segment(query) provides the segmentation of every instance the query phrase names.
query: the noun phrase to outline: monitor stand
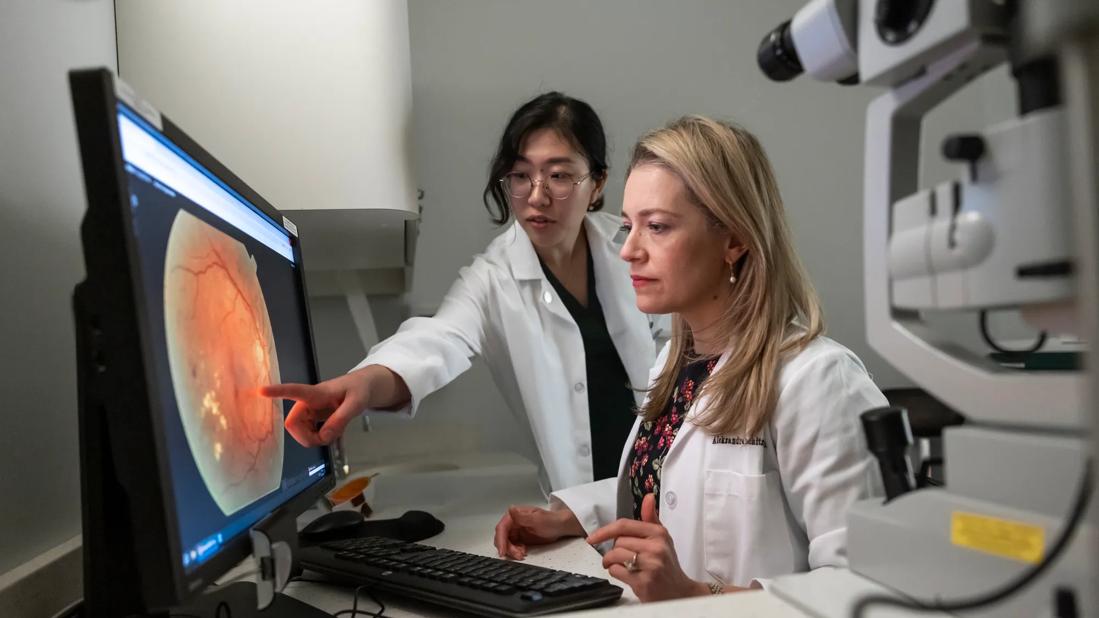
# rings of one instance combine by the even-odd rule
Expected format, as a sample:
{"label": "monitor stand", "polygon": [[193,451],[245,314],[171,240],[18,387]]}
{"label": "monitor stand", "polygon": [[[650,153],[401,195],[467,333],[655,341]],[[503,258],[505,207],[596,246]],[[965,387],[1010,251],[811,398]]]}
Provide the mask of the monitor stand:
{"label": "monitor stand", "polygon": [[212,588],[189,605],[175,608],[164,614],[163,618],[182,616],[201,618],[220,618],[230,616],[234,618],[332,618],[332,615],[302,601],[281,593],[275,593],[273,603],[263,610],[256,609],[256,585],[250,582],[236,582],[224,586]]}

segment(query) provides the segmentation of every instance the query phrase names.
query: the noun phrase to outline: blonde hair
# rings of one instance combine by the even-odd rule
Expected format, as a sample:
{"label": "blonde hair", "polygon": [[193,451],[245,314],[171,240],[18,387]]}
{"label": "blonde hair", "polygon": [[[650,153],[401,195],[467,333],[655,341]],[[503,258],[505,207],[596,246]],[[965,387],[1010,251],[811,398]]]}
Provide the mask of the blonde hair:
{"label": "blonde hair", "polygon": [[[806,346],[824,330],[819,300],[794,249],[777,183],[767,156],[757,139],[743,128],[699,116],[686,116],[641,137],[634,149],[627,174],[641,165],[659,165],[677,175],[684,183],[691,201],[701,208],[713,224],[726,228],[747,251],[733,267],[737,280],[732,286],[732,300],[711,330],[733,353],[703,384],[695,399],[705,394],[711,398],[711,406],[692,422],[714,435],[744,432],[756,436],[769,421],[777,400],[777,381],[782,362]],[[648,422],[657,418],[671,401],[678,377],[693,346],[693,335],[684,320],[676,313],[668,359],[640,413]]]}

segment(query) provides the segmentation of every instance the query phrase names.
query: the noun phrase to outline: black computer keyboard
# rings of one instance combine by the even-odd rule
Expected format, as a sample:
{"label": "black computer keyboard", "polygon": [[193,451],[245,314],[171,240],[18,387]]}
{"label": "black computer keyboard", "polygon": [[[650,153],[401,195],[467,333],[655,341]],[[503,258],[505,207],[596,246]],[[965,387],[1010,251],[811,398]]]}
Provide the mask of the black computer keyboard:
{"label": "black computer keyboard", "polygon": [[325,543],[299,549],[299,562],[307,569],[319,572],[338,580],[371,585],[373,589],[485,616],[513,617],[541,615],[609,604],[620,598],[623,590],[604,579],[566,572],[498,558],[487,557],[380,537],[366,537]]}

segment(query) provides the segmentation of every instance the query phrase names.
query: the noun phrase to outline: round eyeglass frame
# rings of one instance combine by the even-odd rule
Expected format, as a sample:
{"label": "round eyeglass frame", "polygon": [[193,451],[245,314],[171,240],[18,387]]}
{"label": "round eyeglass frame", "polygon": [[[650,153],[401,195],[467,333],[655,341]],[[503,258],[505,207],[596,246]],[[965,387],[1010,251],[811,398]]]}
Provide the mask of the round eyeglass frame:
{"label": "round eyeglass frame", "polygon": [[555,200],[564,200],[570,198],[577,186],[586,180],[592,177],[592,173],[590,172],[570,183],[568,191],[563,195],[554,195],[543,178],[537,180],[528,176],[529,188],[524,194],[516,194],[509,189],[509,177],[512,173],[507,174],[499,179],[498,181],[503,191],[514,199],[526,199],[533,193],[535,184],[541,184],[544,190],[548,196]]}

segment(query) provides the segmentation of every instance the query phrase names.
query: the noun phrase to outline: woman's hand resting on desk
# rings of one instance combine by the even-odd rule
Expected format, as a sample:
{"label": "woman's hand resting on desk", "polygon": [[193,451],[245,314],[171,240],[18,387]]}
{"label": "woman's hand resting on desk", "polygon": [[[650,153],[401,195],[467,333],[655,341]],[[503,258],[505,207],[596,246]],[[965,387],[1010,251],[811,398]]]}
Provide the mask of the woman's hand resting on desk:
{"label": "woman's hand resting on desk", "polygon": [[526,545],[548,544],[565,537],[585,535],[583,528],[571,510],[566,509],[554,511],[532,506],[511,506],[496,526],[495,531],[494,544],[500,556],[520,560],[526,556]]}
{"label": "woman's hand resting on desk", "polygon": [[[654,494],[647,494],[642,501],[642,520],[620,519],[593,532],[587,539],[588,544],[596,545],[614,539],[614,547],[603,556],[603,565],[611,576],[628,585],[642,602],[656,601],[712,594],[707,584],[690,579],[680,566],[673,542],[666,528],[659,522]],[[731,586],[724,586],[723,593],[741,589]]]}
{"label": "woman's hand resting on desk", "polygon": [[[408,402],[411,396],[403,379],[386,367],[379,365],[371,365],[314,385],[289,383],[261,386],[260,394],[267,397],[296,400],[285,420],[286,429],[301,445],[309,447],[327,444],[341,436],[347,425],[367,408],[385,409],[398,407]],[[317,424],[324,422],[318,430]]]}

